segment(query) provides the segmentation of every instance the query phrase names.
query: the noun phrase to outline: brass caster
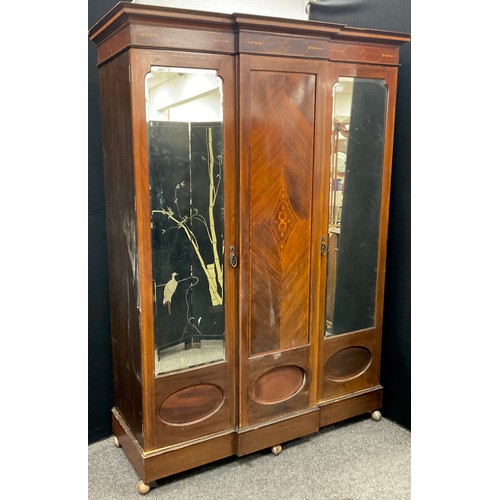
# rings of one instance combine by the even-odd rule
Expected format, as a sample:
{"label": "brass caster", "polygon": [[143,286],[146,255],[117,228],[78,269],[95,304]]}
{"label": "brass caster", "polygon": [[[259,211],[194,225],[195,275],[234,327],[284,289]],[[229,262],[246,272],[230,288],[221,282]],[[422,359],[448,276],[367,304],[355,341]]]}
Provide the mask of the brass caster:
{"label": "brass caster", "polygon": [[275,445],[277,446],[272,447],[271,452],[276,456],[280,455],[282,452],[282,446],[280,445]]}
{"label": "brass caster", "polygon": [[122,447],[121,446],[116,436],[115,435],[113,441],[115,446],[118,448]]}
{"label": "brass caster", "polygon": [[145,495],[149,492],[151,488],[149,484],[145,483],[141,480],[138,484],[137,489],[139,494],[144,495]]}
{"label": "brass caster", "polygon": [[371,413],[371,418],[375,421],[380,421],[382,417],[381,412],[377,410],[376,410]]}

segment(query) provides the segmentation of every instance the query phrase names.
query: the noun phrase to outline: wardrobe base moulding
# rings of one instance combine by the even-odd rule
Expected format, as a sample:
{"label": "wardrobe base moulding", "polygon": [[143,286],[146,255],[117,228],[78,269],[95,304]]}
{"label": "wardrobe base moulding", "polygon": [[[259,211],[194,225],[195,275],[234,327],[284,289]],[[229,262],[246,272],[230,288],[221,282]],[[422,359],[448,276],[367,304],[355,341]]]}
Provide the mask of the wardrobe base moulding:
{"label": "wardrobe base moulding", "polygon": [[318,432],[320,428],[364,414],[368,414],[381,408],[382,396],[382,386],[353,394],[332,402],[325,403],[303,413],[271,422],[233,431],[228,431],[208,436],[178,445],[147,452],[142,449],[116,408],[112,410],[114,436],[127,455],[139,477],[147,484],[159,479],[171,476],[183,471],[200,466],[235,455],[241,457],[267,448],[271,451],[273,447],[283,445],[290,441]]}

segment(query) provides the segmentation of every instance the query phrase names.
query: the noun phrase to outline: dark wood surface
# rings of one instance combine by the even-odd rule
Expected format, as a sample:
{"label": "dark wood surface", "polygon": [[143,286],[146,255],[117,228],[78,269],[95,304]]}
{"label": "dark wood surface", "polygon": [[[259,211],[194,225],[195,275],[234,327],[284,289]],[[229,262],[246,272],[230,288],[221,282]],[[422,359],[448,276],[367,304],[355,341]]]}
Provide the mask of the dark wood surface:
{"label": "dark wood surface", "polygon": [[340,24],[294,20],[240,14],[228,15],[206,12],[121,2],[89,30],[89,36],[98,46],[98,64],[103,63],[129,47],[158,48],[165,50],[181,50],[201,52],[214,52],[230,54],[245,53],[323,59],[390,65],[398,65],[398,46],[409,40],[408,35],[396,32],[354,28]]}
{"label": "dark wood surface", "polygon": [[136,439],[143,444],[142,423],[143,412],[142,401],[142,351],[140,342],[139,281],[137,222],[135,210],[135,192],[132,156],[132,130],[130,102],[130,88],[128,84],[129,53],[124,53],[102,68],[100,78],[102,113],[102,127],[106,205],[106,216],[108,251],[108,262],[112,343],[112,352],[114,368],[114,404],[126,419]]}
{"label": "dark wood surface", "polygon": [[112,414],[113,432],[140,478],[146,483],[165,477],[236,454],[237,444],[237,435],[232,431],[219,433],[188,442],[184,445],[173,446],[162,448],[146,453],[135,440],[123,417],[114,409]]}
{"label": "dark wood surface", "polygon": [[[409,429],[411,428],[411,295],[409,291],[411,287],[411,93],[411,44],[407,43],[400,47],[399,54],[397,108],[392,176],[391,177],[391,196],[388,239],[382,354],[381,381],[384,388],[384,415]],[[349,2],[311,2],[309,12],[309,18],[320,21],[326,21],[367,28],[407,32],[411,31],[411,0],[355,0],[356,8]]]}
{"label": "dark wood surface", "polygon": [[[252,55],[240,55],[240,239],[241,243],[240,296],[240,426],[250,425],[271,418],[308,408],[315,398],[316,377],[314,368],[316,352],[311,321],[311,295],[315,293],[319,270],[311,265],[320,253],[319,235],[315,237],[320,226],[313,221],[314,190],[324,154],[323,124],[324,94],[316,92],[326,81],[326,64],[289,58],[278,59]],[[255,400],[252,386],[269,370],[264,379],[268,385],[278,384],[273,369],[279,366],[296,366],[304,371],[306,384],[287,401],[265,406]]]}
{"label": "dark wood surface", "polygon": [[[324,401],[374,386],[379,384],[378,360],[380,355],[377,339],[376,329],[369,329],[342,335],[332,336],[324,339],[321,352],[322,368],[319,372],[320,376],[320,389],[318,395],[318,401]],[[361,360],[359,349],[364,349]],[[357,371],[353,368],[353,364],[357,365]]]}
{"label": "dark wood surface", "polygon": [[[240,455],[311,433],[323,425],[381,407],[380,354],[390,176],[397,67],[397,46],[409,39],[406,35],[349,28],[339,25],[237,15],[231,16],[121,3],[91,29],[90,36],[97,44],[101,76],[110,245],[110,282],[117,404],[113,426],[140,476],[148,481],[236,453]],[[224,84],[224,160],[226,361],[155,378],[154,319],[153,311],[148,153],[144,80],[152,65],[216,69]],[[321,255],[321,235],[327,235],[332,88],[339,76],[383,79],[389,91],[378,247],[375,328],[324,339],[326,257]],[[229,246],[235,246],[238,266],[229,266]]]}
{"label": "dark wood surface", "polygon": [[115,406],[112,410],[112,425],[113,433],[119,444],[122,447],[130,462],[141,479],[145,477],[145,467],[143,447],[139,444],[127,423],[124,417]]}
{"label": "dark wood surface", "polygon": [[184,387],[167,397],[161,405],[159,411],[159,415],[162,420],[168,424],[175,425],[187,425],[204,420],[209,417],[219,409],[224,399],[224,394],[223,389],[216,385],[203,383],[194,385],[189,387]]}
{"label": "dark wood surface", "polygon": [[350,347],[347,347],[331,355],[325,363],[325,373],[327,377],[335,381],[343,381],[357,377],[365,370],[366,370],[371,362],[371,352],[365,347],[354,346]]}
{"label": "dark wood surface", "polygon": [[[149,187],[149,175],[144,78],[153,66],[188,67],[215,69],[223,81],[224,145],[225,167],[224,176],[224,223],[225,247],[224,284],[226,297],[237,297],[237,270],[229,265],[229,246],[236,243],[236,207],[235,186],[236,182],[235,109],[235,62],[233,56],[133,49],[131,53],[131,83],[133,98],[134,147],[137,200],[137,216],[140,233],[140,246],[142,258],[141,276],[144,287],[141,291],[142,330],[144,371],[143,394],[145,408],[144,429],[148,451],[167,444],[177,443],[183,439],[192,439],[203,433],[212,433],[235,425],[236,402],[235,398],[236,384],[236,363],[235,359],[236,325],[238,301],[234,300],[225,300],[225,323],[226,327],[225,342],[227,363],[216,365],[217,375],[212,375],[212,368],[205,370],[196,370],[197,384],[214,384],[224,390],[224,403],[213,417],[184,430],[180,428],[166,429],[166,424],[158,416],[158,409],[166,398],[174,392],[166,388],[170,386],[162,377],[155,378],[153,297],[152,292],[152,268]],[[195,382],[188,376],[185,380],[185,388],[191,387]],[[172,383],[175,391],[182,390],[182,383]],[[171,376],[172,381],[180,378]],[[204,374],[209,374],[204,380]]]}
{"label": "dark wood surface", "polygon": [[256,67],[247,69],[241,60],[241,93],[246,97],[242,114],[249,121],[248,132],[243,138],[249,149],[248,165],[242,165],[243,175],[249,174],[249,208],[243,212],[248,215],[249,236],[250,308],[249,342],[251,355],[306,345],[309,341],[309,326],[310,241],[312,181],[314,150],[314,131],[316,76],[282,69],[277,61],[263,69]]}
{"label": "dark wood surface", "polygon": [[[315,376],[314,368],[310,360],[311,355],[309,346],[292,349],[252,357],[248,360],[241,357],[240,382],[240,427],[244,427],[306,409],[310,406],[309,395],[311,388],[311,382]],[[288,397],[279,398],[272,404],[264,402],[258,397],[259,391],[264,391],[269,394],[288,393]],[[288,381],[285,388],[280,387],[283,370],[287,371],[292,374],[293,379]],[[297,380],[302,372],[303,380]]]}
{"label": "dark wood surface", "polygon": [[370,413],[382,407],[382,386],[375,386],[369,389],[349,394],[344,397],[334,399],[319,405],[320,414],[319,415],[319,423],[320,427],[343,421],[349,418],[366,413]]}
{"label": "dark wood surface", "polygon": [[164,448],[152,453],[146,454],[142,459],[144,466],[144,481],[147,482],[172,475],[183,471],[203,465],[234,455],[236,448],[235,442],[236,436],[233,431],[208,436],[191,442],[187,446],[181,447]]}
{"label": "dark wood surface", "polygon": [[313,408],[302,412],[297,412],[290,416],[275,420],[270,420],[264,425],[254,425],[237,431],[237,448],[236,455],[242,456],[264,448],[269,448],[286,442],[318,431],[319,427],[319,413],[317,408]]}
{"label": "dark wood surface", "polygon": [[[385,132],[381,201],[380,206],[376,286],[375,301],[374,329],[363,330],[359,332],[350,332],[343,335],[338,335],[320,340],[319,364],[318,374],[319,378],[318,401],[323,401],[349,392],[363,389],[380,384],[380,366],[382,331],[382,319],[384,294],[389,200],[392,154],[394,130],[394,123],[397,69],[389,66],[378,66],[342,63],[330,64],[330,81],[332,85],[341,77],[350,77],[379,79],[383,81],[387,88],[387,114]],[[371,359],[368,369],[360,373],[358,377],[341,382],[332,380],[325,374],[325,364],[329,363],[330,371],[332,367],[331,355],[344,349],[355,345],[367,348],[371,354]],[[328,223],[328,200],[325,193],[322,203],[323,230],[326,234]],[[325,304],[323,302],[318,313],[319,318],[324,319]],[[322,275],[326,277],[326,258],[322,263]],[[328,185],[326,178],[323,185]],[[321,285],[326,287],[326,282]]]}
{"label": "dark wood surface", "polygon": [[155,417],[152,423],[154,430],[155,444],[154,448],[177,444],[222,431],[235,428],[235,424],[233,407],[235,402],[234,392],[229,375],[230,369],[228,362],[222,362],[158,377],[154,380],[155,390]]}
{"label": "dark wood surface", "polygon": [[291,398],[302,389],[306,381],[305,372],[299,366],[291,365],[282,365],[273,368],[264,373],[254,382],[251,392],[251,398],[259,403],[266,404],[275,404],[279,402],[285,401]]}

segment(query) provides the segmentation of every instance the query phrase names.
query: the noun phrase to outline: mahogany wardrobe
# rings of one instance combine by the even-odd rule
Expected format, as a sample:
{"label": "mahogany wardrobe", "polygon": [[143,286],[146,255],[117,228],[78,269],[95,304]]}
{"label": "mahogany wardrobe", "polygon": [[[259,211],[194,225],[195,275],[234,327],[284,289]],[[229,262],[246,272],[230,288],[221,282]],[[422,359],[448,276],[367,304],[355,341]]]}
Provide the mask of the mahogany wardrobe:
{"label": "mahogany wardrobe", "polygon": [[114,389],[113,428],[116,444],[122,447],[140,477],[138,492],[147,493],[155,480],[232,455],[242,456],[267,447],[279,455],[283,443],[316,432],[321,427],[367,412],[379,420],[382,401],[380,374],[386,247],[398,64],[398,46],[410,40],[407,34],[356,28],[332,23],[281,19],[240,14],[229,15],[120,2],[90,30],[90,37],[98,46],[106,208]]}

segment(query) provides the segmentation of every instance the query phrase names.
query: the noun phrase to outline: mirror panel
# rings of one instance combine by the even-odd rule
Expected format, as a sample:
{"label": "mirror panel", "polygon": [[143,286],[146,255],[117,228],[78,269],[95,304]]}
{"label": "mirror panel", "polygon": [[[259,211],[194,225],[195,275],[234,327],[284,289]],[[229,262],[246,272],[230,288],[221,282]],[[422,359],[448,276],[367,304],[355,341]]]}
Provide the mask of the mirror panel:
{"label": "mirror panel", "polygon": [[151,221],[155,353],[155,374],[159,375],[219,361],[225,360],[224,263],[223,136],[222,83],[215,70],[162,67],[153,67],[146,77],[146,112],[148,133],[149,170]]}
{"label": "mirror panel", "polygon": [[387,89],[383,80],[346,77],[340,77],[333,89],[333,122],[331,138],[330,183],[327,264],[327,283],[325,313],[325,336],[335,335],[373,327],[375,322],[376,289],[378,254],[378,239],[384,152],[387,97]]}

